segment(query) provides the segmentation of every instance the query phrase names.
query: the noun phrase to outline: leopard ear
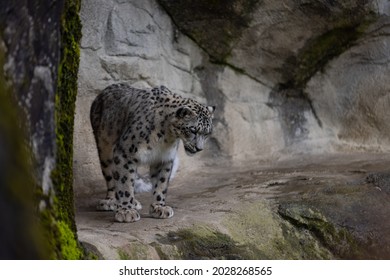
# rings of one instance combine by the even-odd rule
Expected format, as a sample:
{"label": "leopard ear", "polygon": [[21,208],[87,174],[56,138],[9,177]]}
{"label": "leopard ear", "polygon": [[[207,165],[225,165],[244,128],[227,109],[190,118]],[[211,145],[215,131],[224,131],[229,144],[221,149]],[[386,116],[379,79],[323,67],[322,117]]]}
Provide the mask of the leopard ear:
{"label": "leopard ear", "polygon": [[207,106],[208,111],[212,114],[214,113],[216,107],[214,106]]}
{"label": "leopard ear", "polygon": [[176,117],[180,118],[184,118],[185,117],[193,114],[193,112],[187,107],[180,107],[176,112]]}

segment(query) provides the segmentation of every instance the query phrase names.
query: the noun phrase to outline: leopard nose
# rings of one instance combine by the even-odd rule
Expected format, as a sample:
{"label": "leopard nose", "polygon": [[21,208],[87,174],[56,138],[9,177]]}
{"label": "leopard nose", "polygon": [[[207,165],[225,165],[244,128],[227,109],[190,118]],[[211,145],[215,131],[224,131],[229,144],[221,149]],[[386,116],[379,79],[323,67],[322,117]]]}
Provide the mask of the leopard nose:
{"label": "leopard nose", "polygon": [[196,147],[196,151],[198,152],[203,150],[203,148]]}

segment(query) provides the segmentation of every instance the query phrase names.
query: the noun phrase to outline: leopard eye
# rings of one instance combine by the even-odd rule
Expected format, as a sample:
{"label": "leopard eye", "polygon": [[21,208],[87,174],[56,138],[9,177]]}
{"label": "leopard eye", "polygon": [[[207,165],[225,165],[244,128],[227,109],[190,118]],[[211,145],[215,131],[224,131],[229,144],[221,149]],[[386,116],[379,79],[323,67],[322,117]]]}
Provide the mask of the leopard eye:
{"label": "leopard eye", "polygon": [[190,129],[191,133],[196,134],[197,133],[197,129],[194,127],[190,127]]}

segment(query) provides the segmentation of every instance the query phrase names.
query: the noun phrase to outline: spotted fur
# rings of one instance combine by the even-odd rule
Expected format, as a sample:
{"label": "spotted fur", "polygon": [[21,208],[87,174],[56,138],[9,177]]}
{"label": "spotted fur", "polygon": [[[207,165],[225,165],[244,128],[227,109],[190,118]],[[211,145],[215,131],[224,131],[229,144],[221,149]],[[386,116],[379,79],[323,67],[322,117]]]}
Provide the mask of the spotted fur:
{"label": "spotted fur", "polygon": [[[106,199],[100,200],[98,210],[114,210],[116,222],[133,222],[139,220],[140,216],[138,212],[141,208],[141,204],[135,199],[135,193],[142,191],[149,190],[153,192],[153,200],[149,211],[152,217],[159,218],[171,218],[174,213],[171,207],[166,205],[166,200],[168,185],[177,166],[177,151],[180,140],[182,140],[186,153],[191,156],[203,149],[205,141],[212,132],[212,120],[214,107],[203,105],[194,100],[174,94],[168,89],[163,86],[143,90],[134,88],[126,84],[114,84],[103,90],[96,98],[91,107],[90,118],[97,146],[102,172],[107,184],[107,194]],[[138,174],[137,169],[142,164],[150,166],[150,178],[143,178]]]}

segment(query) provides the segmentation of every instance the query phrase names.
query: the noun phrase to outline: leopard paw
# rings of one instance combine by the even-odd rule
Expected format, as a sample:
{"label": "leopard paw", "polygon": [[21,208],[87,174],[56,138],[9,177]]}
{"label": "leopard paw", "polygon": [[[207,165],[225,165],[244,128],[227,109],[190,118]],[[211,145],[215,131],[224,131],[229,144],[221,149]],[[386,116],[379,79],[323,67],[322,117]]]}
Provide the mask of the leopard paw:
{"label": "leopard paw", "polygon": [[115,214],[115,220],[118,222],[124,222],[128,223],[135,222],[139,220],[140,220],[140,215],[137,210],[133,209],[122,209],[124,208],[117,210]]}
{"label": "leopard paw", "polygon": [[96,208],[99,211],[112,211],[116,210],[116,199],[110,198],[108,199],[103,199],[99,200],[98,204]]}
{"label": "leopard paw", "polygon": [[158,218],[163,219],[171,218],[174,214],[174,213],[173,209],[169,206],[164,206],[156,204],[152,204],[149,211],[150,215],[154,218]]}

